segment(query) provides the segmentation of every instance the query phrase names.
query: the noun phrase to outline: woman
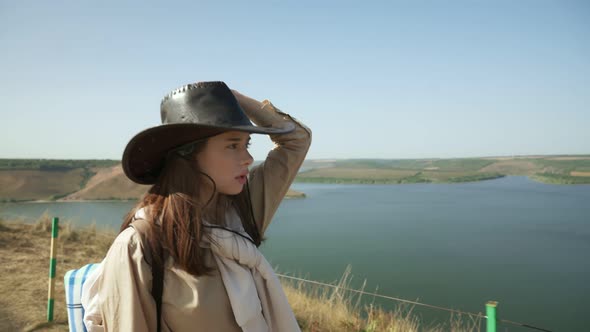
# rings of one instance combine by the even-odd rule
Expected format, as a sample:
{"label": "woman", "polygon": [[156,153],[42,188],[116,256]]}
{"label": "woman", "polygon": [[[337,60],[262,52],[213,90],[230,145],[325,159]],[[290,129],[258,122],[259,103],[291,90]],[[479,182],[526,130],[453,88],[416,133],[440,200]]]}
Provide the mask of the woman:
{"label": "woman", "polygon": [[[128,143],[123,156],[123,167],[126,175],[136,183],[153,185],[126,218],[119,234],[104,259],[101,274],[97,281],[99,306],[104,329],[108,331],[274,331],[299,331],[297,323],[271,267],[257,249],[272,218],[304,159],[311,142],[310,130],[266,101],[260,102],[231,90],[222,82],[202,82],[177,88],[162,100],[161,107],[162,125],[148,129],[138,134]],[[249,170],[253,160],[248,151],[250,133],[269,134],[276,145],[262,164]],[[150,262],[157,263],[161,256],[163,263],[163,291],[161,297],[161,312],[160,316],[152,292],[153,275]],[[133,225],[141,222],[149,226],[144,238]],[[145,256],[147,249],[159,253],[148,260]]]}

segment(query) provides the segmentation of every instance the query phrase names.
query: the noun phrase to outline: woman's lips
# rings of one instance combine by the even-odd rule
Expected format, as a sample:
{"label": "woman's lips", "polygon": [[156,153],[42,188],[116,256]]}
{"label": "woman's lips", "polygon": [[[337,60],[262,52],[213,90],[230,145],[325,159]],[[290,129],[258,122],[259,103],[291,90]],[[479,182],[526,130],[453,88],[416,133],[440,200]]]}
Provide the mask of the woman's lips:
{"label": "woman's lips", "polygon": [[241,176],[236,177],[237,181],[241,184],[242,184],[242,185],[246,183],[246,179],[247,179],[245,175],[241,175]]}

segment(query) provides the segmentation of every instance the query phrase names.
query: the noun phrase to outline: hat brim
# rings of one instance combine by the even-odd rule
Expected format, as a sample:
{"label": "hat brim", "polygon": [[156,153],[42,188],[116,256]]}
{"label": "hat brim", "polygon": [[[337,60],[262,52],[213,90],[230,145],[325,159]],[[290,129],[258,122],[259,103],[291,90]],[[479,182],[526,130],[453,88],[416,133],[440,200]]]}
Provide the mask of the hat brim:
{"label": "hat brim", "polygon": [[295,124],[287,122],[281,127],[233,126],[229,127],[217,126],[213,126],[191,123],[183,123],[167,124],[154,127],[145,130],[135,135],[128,143],[123,153],[122,164],[123,169],[127,177],[131,180],[139,184],[155,184],[160,172],[163,167],[166,155],[171,149],[197,140],[214,136],[229,131],[239,131],[260,134],[277,135],[289,133],[295,129]]}

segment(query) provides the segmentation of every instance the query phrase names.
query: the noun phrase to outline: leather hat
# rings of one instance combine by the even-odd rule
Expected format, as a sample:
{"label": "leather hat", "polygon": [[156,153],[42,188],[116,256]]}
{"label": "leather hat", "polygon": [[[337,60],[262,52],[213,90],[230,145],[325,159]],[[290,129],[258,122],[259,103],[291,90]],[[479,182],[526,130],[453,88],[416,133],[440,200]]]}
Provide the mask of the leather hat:
{"label": "leather hat", "polygon": [[160,108],[162,124],[142,131],[131,139],[124,150],[122,161],[123,170],[128,178],[139,184],[151,184],[155,183],[164,164],[166,156],[169,151],[195,141],[217,135],[227,131],[238,131],[263,134],[285,134],[295,129],[294,124],[287,122],[278,127],[261,127],[253,125],[241,107],[231,91],[224,82],[200,82],[186,85],[174,90],[162,99]]}

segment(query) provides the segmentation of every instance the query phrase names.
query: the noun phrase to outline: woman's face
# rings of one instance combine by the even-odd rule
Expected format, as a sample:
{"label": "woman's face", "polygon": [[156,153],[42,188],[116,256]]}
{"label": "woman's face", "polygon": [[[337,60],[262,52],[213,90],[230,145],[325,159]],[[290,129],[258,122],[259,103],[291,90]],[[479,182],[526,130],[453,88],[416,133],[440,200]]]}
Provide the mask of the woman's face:
{"label": "woman's face", "polygon": [[253,163],[253,159],[248,150],[250,139],[250,133],[235,131],[229,131],[209,138],[203,150],[197,154],[197,162],[200,169],[208,175],[215,181],[217,192],[228,195],[235,195],[241,192],[246,181],[248,173],[248,167]]}

